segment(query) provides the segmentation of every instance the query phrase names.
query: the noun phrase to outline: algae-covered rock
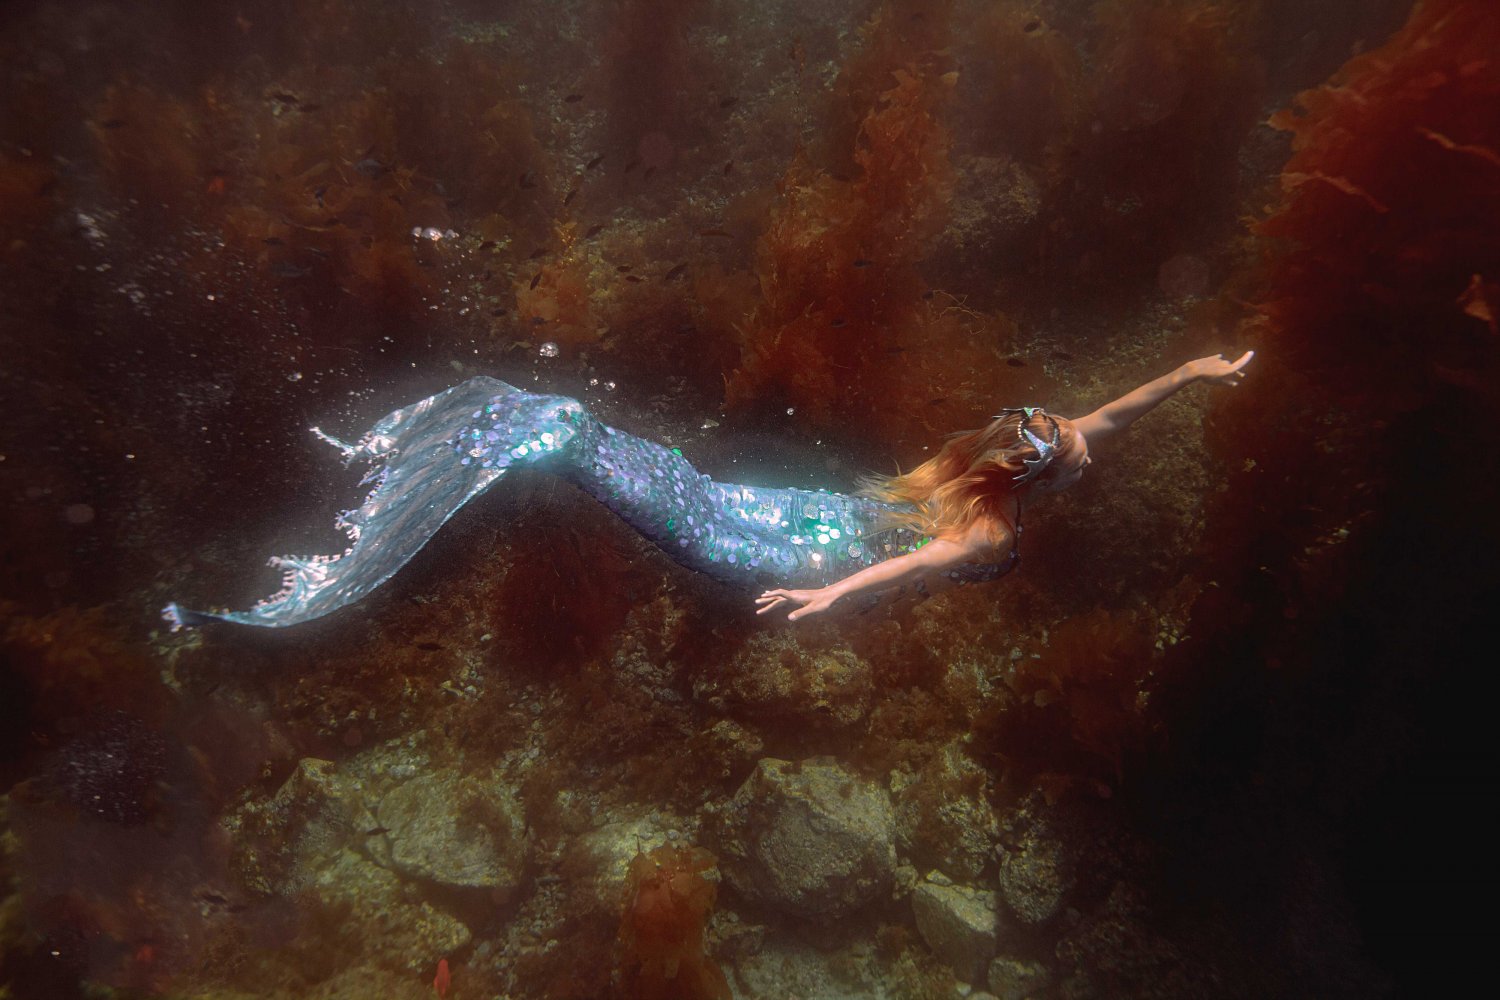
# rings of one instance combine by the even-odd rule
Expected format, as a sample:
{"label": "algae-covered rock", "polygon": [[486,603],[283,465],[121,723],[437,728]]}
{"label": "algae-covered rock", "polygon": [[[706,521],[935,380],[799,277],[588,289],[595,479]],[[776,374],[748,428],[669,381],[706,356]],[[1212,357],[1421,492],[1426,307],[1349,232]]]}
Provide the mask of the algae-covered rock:
{"label": "algae-covered rock", "polygon": [[867,715],[875,693],[872,665],[848,649],[807,650],[784,637],[760,635],[751,638],[740,653],[719,671],[701,677],[695,687],[696,697],[757,719],[796,720],[804,725],[827,729],[844,729],[857,723]]}
{"label": "algae-covered rock", "polygon": [[691,843],[696,830],[696,823],[668,814],[653,812],[645,815],[611,821],[574,839],[573,846],[588,853],[594,860],[595,893],[599,898],[612,900],[623,895],[629,877],[631,862],[639,855],[667,845],[683,845]]}
{"label": "algae-covered rock", "polygon": [[524,818],[519,804],[510,790],[442,772],[410,779],[387,794],[380,804],[379,815],[389,843],[392,866],[404,873],[448,886],[510,891],[520,883],[526,855]]}
{"label": "algae-covered rock", "polygon": [[860,778],[830,758],[816,758],[800,763],[764,758],[721,813],[720,863],[727,880],[745,896],[797,916],[828,918],[846,915],[873,901],[889,896],[896,864],[894,818],[889,796],[883,788]]}
{"label": "algae-covered rock", "polygon": [[1040,796],[1032,795],[1004,816],[1001,823],[1002,848],[999,858],[998,885],[1001,897],[1022,921],[1029,924],[1040,924],[1055,916],[1077,881],[1076,848],[1074,840],[1057,829],[1051,812]]}
{"label": "algae-covered rock", "polygon": [[378,957],[380,965],[414,971],[430,966],[433,956],[445,956],[467,945],[472,937],[468,927],[453,916],[421,900],[413,901],[396,874],[351,851],[345,850],[323,867],[311,889],[321,904],[344,914],[339,923],[341,936],[362,954]]}
{"label": "algae-covered rock", "polygon": [[917,886],[912,895],[913,912],[918,929],[931,949],[962,980],[972,983],[980,982],[997,945],[999,926],[995,910],[996,900],[993,892],[955,884],[938,873],[931,873],[927,880]]}
{"label": "algae-covered rock", "polygon": [[362,849],[382,861],[380,841],[366,835],[379,826],[365,803],[365,789],[361,782],[340,771],[333,762],[305,757],[269,800],[251,803],[225,821],[228,829],[234,834],[237,848],[235,859],[240,876],[247,886],[266,895],[294,892],[312,881],[325,863],[347,847]]}
{"label": "algae-covered rock", "polygon": [[959,882],[977,882],[993,862],[998,826],[994,810],[982,793],[984,772],[956,743],[951,743],[919,771],[899,770],[892,774],[891,789],[895,803],[898,841],[902,853],[922,864],[936,868]]}
{"label": "algae-covered rock", "polygon": [[990,964],[987,975],[987,981],[990,991],[1000,1000],[1028,1000],[1041,996],[1051,982],[1051,973],[1042,963],[1011,957],[996,957]]}

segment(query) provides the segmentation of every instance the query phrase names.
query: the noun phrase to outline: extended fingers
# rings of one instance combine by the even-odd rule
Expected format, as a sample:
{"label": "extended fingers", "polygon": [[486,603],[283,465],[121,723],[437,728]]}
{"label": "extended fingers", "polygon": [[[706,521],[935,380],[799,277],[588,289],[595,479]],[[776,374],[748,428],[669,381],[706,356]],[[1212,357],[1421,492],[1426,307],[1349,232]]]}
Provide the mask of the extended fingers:
{"label": "extended fingers", "polygon": [[755,598],[756,604],[764,604],[764,606],[757,608],[756,613],[762,614],[779,606],[786,598],[786,591],[766,591],[760,596]]}

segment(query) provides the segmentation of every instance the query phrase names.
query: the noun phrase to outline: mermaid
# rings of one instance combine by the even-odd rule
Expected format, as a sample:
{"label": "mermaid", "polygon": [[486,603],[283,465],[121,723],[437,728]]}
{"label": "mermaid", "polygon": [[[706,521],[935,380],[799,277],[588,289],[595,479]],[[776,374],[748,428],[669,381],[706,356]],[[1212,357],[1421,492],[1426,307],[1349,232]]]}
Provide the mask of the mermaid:
{"label": "mermaid", "polygon": [[196,611],[171,603],[162,612],[174,630],[215,620],[280,628],[313,620],[358,601],[397,572],[456,511],[519,465],[544,470],[576,483],[682,565],[744,590],[759,590],[757,614],[788,607],[793,621],[827,611],[839,602],[863,605],[888,588],[909,585],[919,591],[996,579],[1018,565],[1022,507],[1076,483],[1093,458],[1089,451],[1195,380],[1236,385],[1253,351],[1230,363],[1220,355],[1194,360],[1079,419],[1069,419],[1032,406],[1005,409],[980,429],[950,435],[936,456],[903,475],[864,478],[854,494],[718,482],[698,472],[679,451],[602,424],[575,398],[526,391],[482,375],[390,413],[352,446],[313,428],[315,434],[341,451],[347,463],[360,458],[372,464],[361,484],[374,484],[364,503],[334,519],[350,540],[343,554],[272,557],[271,564],[284,570],[282,590],[246,611]]}

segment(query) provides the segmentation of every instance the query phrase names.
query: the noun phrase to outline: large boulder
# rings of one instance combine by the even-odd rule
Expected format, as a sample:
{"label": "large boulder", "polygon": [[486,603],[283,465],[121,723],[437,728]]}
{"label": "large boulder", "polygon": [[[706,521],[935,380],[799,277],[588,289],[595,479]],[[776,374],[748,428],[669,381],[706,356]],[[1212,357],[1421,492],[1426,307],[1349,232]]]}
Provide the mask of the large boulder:
{"label": "large boulder", "polygon": [[951,968],[958,978],[969,983],[982,982],[989,961],[996,951],[999,927],[996,912],[996,900],[993,892],[956,884],[935,871],[913,891],[912,898],[913,912],[919,932],[936,955]]}
{"label": "large boulder", "polygon": [[966,754],[958,742],[952,742],[918,770],[899,769],[892,774],[891,786],[896,812],[898,843],[901,853],[923,867],[935,867],[958,882],[977,883],[994,862],[998,827],[995,811],[983,793],[985,771]]}
{"label": "large boulder", "polygon": [[890,897],[896,863],[894,814],[888,793],[880,785],[862,779],[831,758],[816,758],[800,763],[764,758],[720,814],[720,867],[730,884],[747,898],[800,917],[832,918],[846,915],[873,901]]}
{"label": "large boulder", "polygon": [[524,814],[512,792],[504,786],[484,785],[474,779],[440,771],[410,779],[389,792],[380,803],[379,816],[390,846],[391,867],[408,875],[456,888],[479,888],[507,895],[520,883],[526,858]]}

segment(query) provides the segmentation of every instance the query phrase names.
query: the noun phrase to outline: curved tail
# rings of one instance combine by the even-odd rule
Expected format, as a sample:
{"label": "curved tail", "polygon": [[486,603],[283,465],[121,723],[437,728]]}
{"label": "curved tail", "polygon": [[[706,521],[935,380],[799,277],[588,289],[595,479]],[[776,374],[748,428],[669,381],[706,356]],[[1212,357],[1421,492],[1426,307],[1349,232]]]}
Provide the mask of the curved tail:
{"label": "curved tail", "polygon": [[573,438],[581,404],[569,398],[528,393],[497,379],[481,376],[386,415],[352,447],[314,429],[314,433],[343,451],[346,462],[361,458],[375,463],[361,482],[376,484],[359,508],[339,514],[334,523],[348,534],[351,544],[341,555],[275,556],[269,562],[285,571],[282,589],[247,611],[194,611],[171,602],[162,613],[174,630],[215,620],[267,627],[286,627],[319,618],[362,598],[398,571],[458,509],[498,480],[511,465],[531,463],[560,449]]}

